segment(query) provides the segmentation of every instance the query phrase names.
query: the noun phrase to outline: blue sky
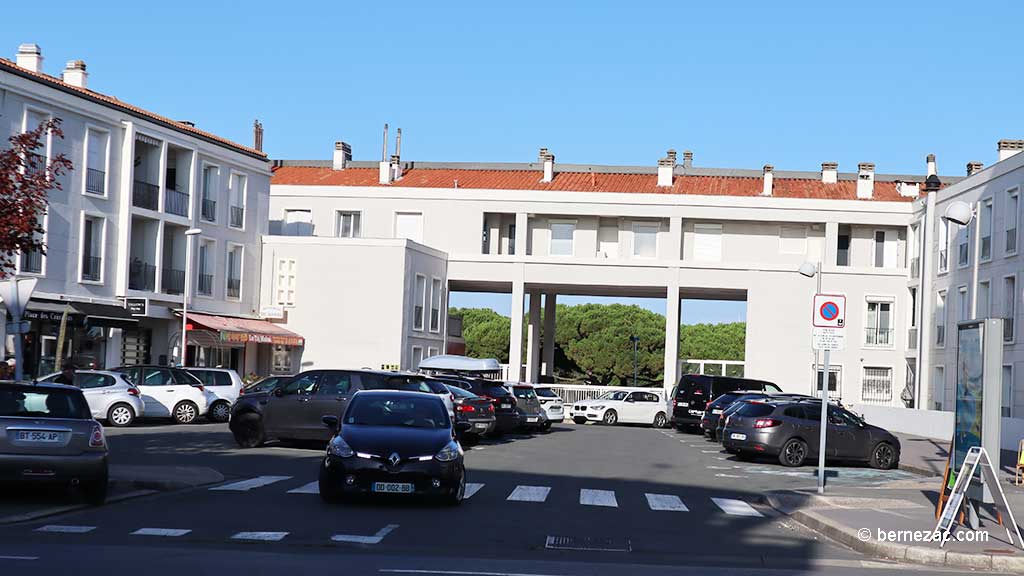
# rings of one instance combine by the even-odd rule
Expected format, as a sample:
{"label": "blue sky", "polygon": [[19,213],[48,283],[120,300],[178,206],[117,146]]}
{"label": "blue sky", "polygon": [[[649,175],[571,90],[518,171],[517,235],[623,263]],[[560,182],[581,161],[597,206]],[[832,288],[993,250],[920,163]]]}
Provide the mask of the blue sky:
{"label": "blue sky", "polygon": [[159,6],[136,2],[47,2],[42,13],[38,4],[8,1],[0,25],[0,53],[12,59],[21,41],[41,44],[47,73],[58,74],[67,60],[85,59],[94,89],[244,143],[251,142],[251,122],[258,117],[266,128],[266,149],[272,157],[328,159],[335,139],[351,142],[355,159],[377,159],[383,122],[403,128],[403,158],[417,160],[533,162],[540,146],[550,147],[559,162],[654,165],[667,148],[692,149],[700,166],[818,170],[822,161],[839,161],[841,170],[852,170],[860,161],[875,161],[880,172],[923,172],[925,155],[937,154],[940,173],[962,175],[966,161],[994,162],[997,139],[1024,137],[1024,115],[1016,97],[1024,92],[1018,49],[1024,2],[891,2],[504,2],[229,2],[180,0]]}

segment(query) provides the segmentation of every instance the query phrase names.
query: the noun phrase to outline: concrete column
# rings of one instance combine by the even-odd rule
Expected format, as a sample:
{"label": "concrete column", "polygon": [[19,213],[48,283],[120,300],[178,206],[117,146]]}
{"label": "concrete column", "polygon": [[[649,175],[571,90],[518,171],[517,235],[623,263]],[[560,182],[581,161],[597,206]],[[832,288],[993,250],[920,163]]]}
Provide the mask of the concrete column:
{"label": "concrete column", "polygon": [[554,377],[554,353],[556,322],[556,295],[553,293],[546,293],[544,301],[544,306],[543,347],[542,360],[545,367],[544,374],[550,377]]}
{"label": "concrete column", "polygon": [[510,319],[509,378],[516,381],[521,379],[524,300],[524,280],[515,280],[512,284],[512,302],[510,314]]}
{"label": "concrete column", "polygon": [[678,279],[674,277],[667,287],[665,342],[664,373],[665,377],[663,385],[667,395],[677,382],[679,377],[678,370],[680,312],[680,291]]}
{"label": "concrete column", "polygon": [[538,290],[529,294],[529,325],[527,351],[527,362],[526,381],[532,383],[537,383],[540,370],[540,360],[541,310],[541,294]]}
{"label": "concrete column", "polygon": [[529,254],[528,247],[528,213],[516,213],[516,226],[514,242],[515,246],[515,256],[524,256]]}
{"label": "concrete column", "polygon": [[682,254],[683,222],[681,216],[670,216],[669,235],[669,248],[668,252],[663,259],[672,260],[682,260]]}
{"label": "concrete column", "polygon": [[838,251],[838,242],[839,222],[827,222],[825,225],[825,236],[824,240],[825,244],[822,253],[822,259],[823,267],[831,267],[836,266]]}

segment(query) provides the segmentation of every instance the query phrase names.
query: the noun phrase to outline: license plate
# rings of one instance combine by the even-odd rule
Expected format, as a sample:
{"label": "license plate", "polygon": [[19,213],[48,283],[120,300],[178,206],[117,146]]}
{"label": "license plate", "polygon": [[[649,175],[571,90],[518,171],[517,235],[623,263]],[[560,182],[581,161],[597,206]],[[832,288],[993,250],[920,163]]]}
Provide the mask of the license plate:
{"label": "license plate", "polygon": [[475,425],[474,423],[474,428],[483,430],[487,428],[489,424],[483,423],[476,423]]}
{"label": "license plate", "polygon": [[697,410],[689,410],[689,413],[690,415],[701,416],[703,415],[703,411]]}
{"label": "license plate", "polygon": [[500,407],[502,409],[510,409],[512,405],[508,404],[501,404]]}
{"label": "license plate", "polygon": [[377,482],[372,485],[372,492],[385,493],[395,493],[406,494],[414,492],[414,485],[410,483],[399,483]]}
{"label": "license plate", "polygon": [[535,423],[538,421],[538,417],[528,417],[527,420],[528,423]]}
{"label": "license plate", "polygon": [[747,437],[746,434],[738,433],[734,433],[730,434],[730,439],[735,440],[746,440]]}
{"label": "license plate", "polygon": [[15,440],[25,442],[48,443],[58,443],[62,441],[63,435],[61,432],[44,431],[17,431],[15,435]]}
{"label": "license plate", "polygon": [[711,411],[712,415],[718,415],[722,413],[724,411],[720,409],[714,409]]}
{"label": "license plate", "polygon": [[679,402],[679,406],[683,407],[687,407],[689,406],[689,402]]}

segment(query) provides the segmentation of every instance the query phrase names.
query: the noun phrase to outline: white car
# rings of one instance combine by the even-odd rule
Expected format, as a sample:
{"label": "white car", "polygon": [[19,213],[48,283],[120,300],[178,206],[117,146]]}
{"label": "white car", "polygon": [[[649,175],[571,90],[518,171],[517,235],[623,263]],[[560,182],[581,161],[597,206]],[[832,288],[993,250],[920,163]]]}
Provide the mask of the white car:
{"label": "white car", "polygon": [[[123,427],[131,425],[135,419],[144,415],[145,407],[139,389],[132,385],[122,374],[115,372],[91,370],[83,370],[75,372],[74,385],[82,390],[93,417],[99,420],[105,420],[110,426]],[[54,373],[38,380],[44,382],[53,382],[61,373]]]}
{"label": "white car", "polygon": [[226,422],[230,419],[231,408],[241,394],[244,383],[235,370],[219,368],[186,368],[187,371],[203,381],[209,407],[207,414],[208,419],[217,422]]}
{"label": "white car", "polygon": [[573,405],[572,417],[575,423],[582,424],[590,421],[613,425],[619,423],[627,423],[650,424],[657,428],[664,428],[668,423],[662,391],[636,391],[620,390],[605,393],[597,399],[578,402]]}
{"label": "white car", "polygon": [[141,391],[147,417],[172,418],[177,424],[190,424],[207,413],[208,403],[203,384],[199,379],[181,368],[151,365],[119,367],[113,370],[120,373]]}
{"label": "white car", "polygon": [[542,406],[545,410],[549,421],[553,423],[558,423],[563,421],[565,416],[563,399],[551,388],[541,385],[536,385],[535,391]]}

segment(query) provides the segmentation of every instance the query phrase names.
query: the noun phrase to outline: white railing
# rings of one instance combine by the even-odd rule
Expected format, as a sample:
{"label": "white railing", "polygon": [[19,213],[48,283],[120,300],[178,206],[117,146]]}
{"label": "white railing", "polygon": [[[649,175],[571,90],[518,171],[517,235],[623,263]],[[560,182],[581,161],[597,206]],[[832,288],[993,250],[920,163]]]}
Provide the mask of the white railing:
{"label": "white railing", "polygon": [[543,384],[543,386],[550,388],[558,394],[566,405],[570,405],[576,402],[595,399],[606,393],[616,391],[624,391],[641,390],[649,392],[661,393],[661,388],[642,388],[611,386],[579,385],[555,384]]}
{"label": "white railing", "polygon": [[693,374],[718,375],[734,377],[743,377],[745,374],[745,361],[693,359],[679,360],[679,368],[677,372],[680,376],[686,374]]}

